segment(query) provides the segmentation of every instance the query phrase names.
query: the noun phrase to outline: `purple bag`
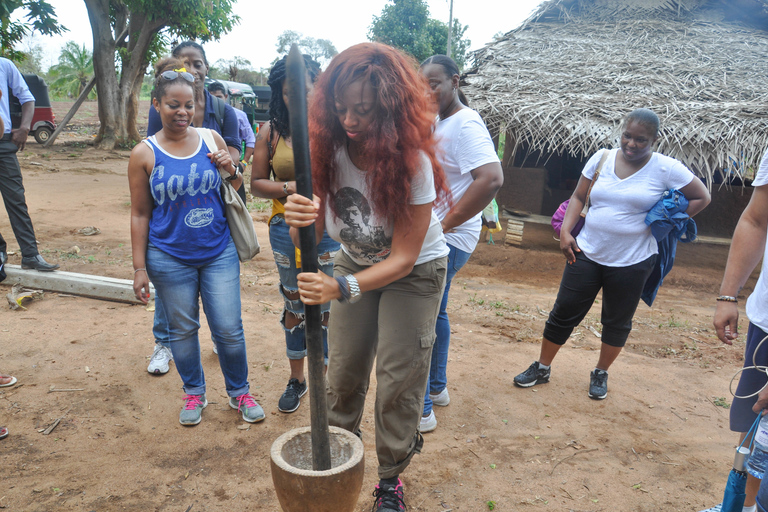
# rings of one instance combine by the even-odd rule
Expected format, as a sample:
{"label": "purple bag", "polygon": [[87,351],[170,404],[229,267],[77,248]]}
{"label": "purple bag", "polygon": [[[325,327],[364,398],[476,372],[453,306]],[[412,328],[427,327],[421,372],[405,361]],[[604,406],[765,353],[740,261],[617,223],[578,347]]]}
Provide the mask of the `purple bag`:
{"label": "purple bag", "polygon": [[[610,151],[606,149],[604,150],[586,195],[585,206],[580,214],[580,218],[570,232],[574,238],[580,233],[584,225],[590,202],[589,201],[591,190],[598,178],[605,162]],[[551,224],[555,233],[554,238],[559,241],[560,238],[562,225],[570,198],[559,205],[551,220]]]}
{"label": "purple bag", "polygon": [[[553,215],[551,220],[551,224],[555,233],[555,239],[559,240],[561,232],[561,228],[570,198],[559,205],[559,207]],[[572,236],[576,237],[584,226],[585,216],[584,212],[571,231]]]}

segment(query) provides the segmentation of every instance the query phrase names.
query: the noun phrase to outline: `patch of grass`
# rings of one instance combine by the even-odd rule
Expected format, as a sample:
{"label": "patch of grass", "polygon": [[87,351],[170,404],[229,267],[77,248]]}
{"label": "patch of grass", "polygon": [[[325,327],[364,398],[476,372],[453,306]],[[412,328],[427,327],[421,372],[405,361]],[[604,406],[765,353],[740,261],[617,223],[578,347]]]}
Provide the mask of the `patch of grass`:
{"label": "patch of grass", "polygon": [[267,199],[259,198],[255,198],[247,204],[247,209],[250,211],[262,212],[267,211],[272,208],[272,201]]}
{"label": "patch of grass", "polygon": [[726,409],[730,409],[730,405],[727,401],[725,397],[714,397],[713,403],[715,406],[722,407]]}
{"label": "patch of grass", "polygon": [[491,500],[490,500],[486,502],[486,504],[489,510],[494,510],[496,506],[496,502]]}
{"label": "patch of grass", "polygon": [[686,320],[682,320],[678,319],[673,315],[671,315],[668,320],[664,323],[659,324],[660,328],[668,327],[673,328],[688,328],[690,323]]}

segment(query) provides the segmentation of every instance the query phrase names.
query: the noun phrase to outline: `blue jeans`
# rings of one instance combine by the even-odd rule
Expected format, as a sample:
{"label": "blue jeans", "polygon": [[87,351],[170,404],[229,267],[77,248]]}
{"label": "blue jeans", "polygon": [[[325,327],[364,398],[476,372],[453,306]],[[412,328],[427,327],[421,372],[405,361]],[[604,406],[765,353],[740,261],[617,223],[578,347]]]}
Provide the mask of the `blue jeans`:
{"label": "blue jeans", "polygon": [[449,244],[449,251],[445,290],[442,299],[436,325],[436,338],[432,353],[428,386],[425,394],[423,415],[428,415],[432,410],[432,401],[428,394],[438,394],[446,388],[447,382],[446,371],[450,341],[450,324],[446,309],[452,279],[456,274],[467,262],[471,255]]}
{"label": "blue jeans", "polygon": [[146,262],[147,272],[164,307],[163,317],[167,322],[167,333],[176,368],[183,382],[184,391],[188,394],[201,395],[207,390],[201,360],[198,334],[199,328],[199,300],[201,299],[213,339],[217,346],[219,363],[223,373],[228,396],[235,397],[249,392],[247,357],[241,315],[240,284],[240,265],[234,244],[231,239],[223,253],[209,262],[199,265],[188,265],[149,244],[147,251]]}
{"label": "blue jeans", "polygon": [[[281,215],[276,215],[271,219],[269,229],[269,238],[280,280],[279,290],[284,300],[284,309],[280,321],[285,331],[286,351],[287,357],[292,360],[303,359],[306,355],[304,306],[299,298],[292,300],[287,297],[285,292],[298,293],[297,275],[302,271],[296,266],[295,247],[290,237],[289,227]],[[333,259],[340,246],[338,242],[330,238],[326,232],[318,245],[318,268],[328,275],[333,276]],[[289,329],[285,327],[286,312],[292,313],[302,321],[294,327]],[[324,325],[322,332],[323,345],[326,366],[328,362],[327,327]],[[330,303],[326,303],[321,306],[321,310],[324,315],[330,311]]]}

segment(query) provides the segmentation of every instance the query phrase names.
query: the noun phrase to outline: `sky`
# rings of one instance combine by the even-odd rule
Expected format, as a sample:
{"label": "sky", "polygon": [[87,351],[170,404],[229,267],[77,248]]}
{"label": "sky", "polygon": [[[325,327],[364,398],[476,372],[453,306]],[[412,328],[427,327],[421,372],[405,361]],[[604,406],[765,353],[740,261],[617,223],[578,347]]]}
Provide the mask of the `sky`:
{"label": "sky", "polygon": [[[278,36],[286,30],[293,30],[317,39],[329,39],[339,51],[357,43],[367,41],[367,33],[374,16],[379,16],[388,0],[299,0],[269,1],[239,0],[234,5],[234,12],[241,17],[240,25],[217,42],[209,42],[204,46],[210,63],[238,56],[249,60],[255,69],[266,68],[278,56],[275,47]],[[453,16],[469,27],[464,36],[471,40],[471,50],[479,49],[492,40],[495,34],[512,30],[529,16],[543,0],[453,0]],[[56,63],[61,48],[69,39],[92,49],[92,38],[89,21],[84,2],[80,0],[47,0],[55,9],[60,22],[70,30],[62,36],[52,37],[34,36],[34,43],[43,46],[45,53],[43,64],[44,69]],[[448,22],[450,0],[428,0],[430,17]]]}

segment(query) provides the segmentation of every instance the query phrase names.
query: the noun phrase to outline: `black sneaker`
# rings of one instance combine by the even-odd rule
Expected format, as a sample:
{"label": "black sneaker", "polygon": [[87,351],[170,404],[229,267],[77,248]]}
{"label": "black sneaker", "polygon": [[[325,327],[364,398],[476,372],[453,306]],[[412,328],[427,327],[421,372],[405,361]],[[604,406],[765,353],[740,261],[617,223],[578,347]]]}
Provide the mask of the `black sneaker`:
{"label": "black sneaker", "polygon": [[291,378],[288,383],[286,389],[279,400],[278,405],[278,410],[285,413],[290,413],[296,411],[300,405],[300,398],[305,395],[307,391],[306,381],[300,382],[296,378]]}
{"label": "black sneaker", "polygon": [[377,485],[373,493],[375,500],[372,508],[372,512],[402,512],[408,510],[403,499],[403,486],[402,482],[399,478],[397,485]]}
{"label": "black sneaker", "polygon": [[538,361],[535,361],[523,372],[516,376],[513,380],[515,385],[525,388],[549,382],[551,370],[551,368],[544,369],[540,369]]}
{"label": "black sneaker", "polygon": [[591,372],[590,376],[589,397],[596,400],[601,400],[606,398],[607,394],[607,384],[608,372],[604,370],[596,369]]}

